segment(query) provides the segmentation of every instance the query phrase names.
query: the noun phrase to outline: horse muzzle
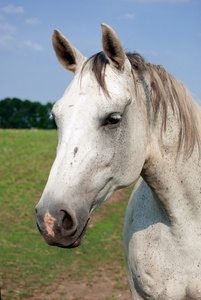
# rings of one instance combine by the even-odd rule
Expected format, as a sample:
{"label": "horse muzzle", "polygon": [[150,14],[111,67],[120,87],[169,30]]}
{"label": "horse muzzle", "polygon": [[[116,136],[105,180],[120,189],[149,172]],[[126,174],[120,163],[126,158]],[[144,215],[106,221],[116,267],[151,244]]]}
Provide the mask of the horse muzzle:
{"label": "horse muzzle", "polygon": [[61,209],[58,211],[53,211],[53,212],[48,209],[44,210],[44,207],[40,208],[38,203],[35,209],[36,211],[36,222],[38,229],[45,241],[49,245],[56,246],[66,248],[73,248],[79,246],[83,241],[87,229],[87,225],[89,220],[89,214],[84,209],[75,215],[73,213],[63,209]]}

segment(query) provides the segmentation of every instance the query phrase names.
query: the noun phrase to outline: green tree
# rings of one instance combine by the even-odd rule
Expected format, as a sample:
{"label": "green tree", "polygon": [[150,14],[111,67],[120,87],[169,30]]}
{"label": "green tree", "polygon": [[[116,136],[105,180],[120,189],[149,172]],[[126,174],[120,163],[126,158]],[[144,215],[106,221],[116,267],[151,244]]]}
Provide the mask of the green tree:
{"label": "green tree", "polygon": [[16,128],[20,129],[25,128],[32,129],[30,128],[48,129],[52,129],[56,128],[54,120],[49,118],[51,114],[52,105],[49,101],[45,106],[39,102],[32,102],[28,100],[23,101],[17,98],[7,98],[0,101],[0,128]]}

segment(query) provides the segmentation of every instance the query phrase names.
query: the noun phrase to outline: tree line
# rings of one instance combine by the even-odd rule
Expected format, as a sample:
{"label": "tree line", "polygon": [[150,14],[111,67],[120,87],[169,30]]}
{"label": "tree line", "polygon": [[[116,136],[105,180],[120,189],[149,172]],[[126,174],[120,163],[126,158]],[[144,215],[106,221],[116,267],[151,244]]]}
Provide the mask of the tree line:
{"label": "tree line", "polygon": [[36,128],[41,129],[55,129],[56,127],[54,120],[51,116],[51,111],[53,104],[49,102],[44,105],[39,102],[32,102],[28,100],[23,101],[17,98],[7,98],[0,101],[0,128],[4,128],[4,129],[8,128],[25,129],[32,129]]}

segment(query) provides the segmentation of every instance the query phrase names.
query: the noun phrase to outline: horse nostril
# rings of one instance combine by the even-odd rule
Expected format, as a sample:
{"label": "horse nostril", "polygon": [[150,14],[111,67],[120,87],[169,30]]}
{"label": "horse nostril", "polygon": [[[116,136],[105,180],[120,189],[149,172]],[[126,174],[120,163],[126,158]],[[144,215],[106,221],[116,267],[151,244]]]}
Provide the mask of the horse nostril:
{"label": "horse nostril", "polygon": [[37,208],[35,206],[35,212],[37,215]]}
{"label": "horse nostril", "polygon": [[62,224],[63,228],[67,231],[71,230],[73,228],[74,224],[72,217],[71,218],[70,214],[63,210],[61,210],[61,211],[63,215]]}

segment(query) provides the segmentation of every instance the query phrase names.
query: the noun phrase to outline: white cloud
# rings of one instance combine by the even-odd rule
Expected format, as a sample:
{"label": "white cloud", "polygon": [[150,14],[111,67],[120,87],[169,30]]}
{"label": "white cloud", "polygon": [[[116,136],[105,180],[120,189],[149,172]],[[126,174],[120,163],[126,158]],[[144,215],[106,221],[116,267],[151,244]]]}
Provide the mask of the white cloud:
{"label": "white cloud", "polygon": [[15,27],[9,24],[10,23],[6,23],[4,24],[0,24],[0,31],[8,32],[13,33],[15,32]]}
{"label": "white cloud", "polygon": [[[8,23],[4,23],[6,24],[0,24],[0,49],[2,49],[11,50],[12,48],[13,42],[15,39],[16,28]],[[35,51],[43,51],[43,47],[40,45],[31,41],[32,40],[28,40],[26,41],[18,42],[18,45],[20,47],[24,47],[29,48]],[[15,49],[17,44],[17,43],[15,43]]]}
{"label": "white cloud", "polygon": [[135,19],[135,14],[126,14],[124,15],[119,17],[118,19],[123,20],[131,20]]}
{"label": "white cloud", "polygon": [[138,49],[140,48],[136,49],[136,52],[140,54],[146,58],[147,57],[153,57],[154,55],[154,57],[158,56],[158,52],[152,49],[146,49],[148,50]]}
{"label": "white cloud", "polygon": [[163,2],[170,3],[175,3],[186,2],[190,2],[190,0],[137,0],[137,2],[148,3],[158,2],[163,3],[161,2],[165,3]]}
{"label": "white cloud", "polygon": [[17,7],[13,5],[9,5],[4,7],[1,9],[2,12],[10,14],[23,14],[24,12],[24,8],[20,6],[18,7]]}
{"label": "white cloud", "polygon": [[180,3],[189,2],[192,0],[125,0],[128,1],[132,2],[145,3],[157,3],[155,2],[162,3]]}
{"label": "white cloud", "polygon": [[16,28],[11,25],[7,23],[3,24],[0,24],[0,47],[3,48],[7,47],[10,41],[13,40],[15,31],[16,31]]}
{"label": "white cloud", "polygon": [[24,46],[32,49],[36,51],[43,51],[43,47],[40,45],[29,40],[28,40],[26,41],[25,41],[22,43],[23,45]]}
{"label": "white cloud", "polygon": [[168,50],[165,50],[165,54],[172,56],[174,56],[176,53],[174,51],[170,50],[166,49]]}
{"label": "white cloud", "polygon": [[41,23],[38,18],[29,18],[31,19],[26,19],[25,23],[27,24],[34,25],[39,25]]}

